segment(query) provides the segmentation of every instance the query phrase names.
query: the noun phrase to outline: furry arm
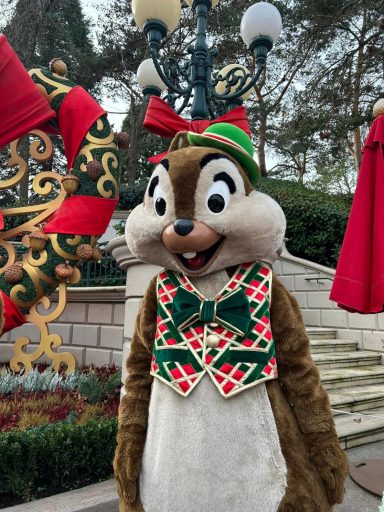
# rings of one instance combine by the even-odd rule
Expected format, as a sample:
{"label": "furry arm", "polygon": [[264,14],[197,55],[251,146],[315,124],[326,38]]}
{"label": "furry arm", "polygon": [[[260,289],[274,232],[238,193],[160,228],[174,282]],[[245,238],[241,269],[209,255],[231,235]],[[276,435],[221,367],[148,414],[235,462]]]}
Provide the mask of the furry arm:
{"label": "furry arm", "polygon": [[330,504],[341,503],[344,493],[344,484],[348,471],[347,459],[339,444],[327,394],[321,385],[319,372],[312,359],[310,352],[309,340],[306,333],[300,309],[295,298],[290,294],[278,279],[274,275],[272,291],[271,318],[272,330],[276,345],[279,379],[283,391],[290,403],[310,457],[325,484]]}
{"label": "furry arm", "polygon": [[3,330],[5,321],[4,306],[2,297],[0,295],[0,336],[3,332]]}
{"label": "furry arm", "polygon": [[148,412],[151,391],[152,379],[150,372],[152,347],[155,335],[157,302],[156,295],[156,276],[151,282],[144,297],[137,319],[129,356],[126,363],[128,374],[125,384],[125,394],[120,404],[119,413],[119,425],[117,437],[117,447],[113,464],[118,486],[119,495],[129,510],[129,505],[134,503],[137,499],[138,479],[146,435]]}

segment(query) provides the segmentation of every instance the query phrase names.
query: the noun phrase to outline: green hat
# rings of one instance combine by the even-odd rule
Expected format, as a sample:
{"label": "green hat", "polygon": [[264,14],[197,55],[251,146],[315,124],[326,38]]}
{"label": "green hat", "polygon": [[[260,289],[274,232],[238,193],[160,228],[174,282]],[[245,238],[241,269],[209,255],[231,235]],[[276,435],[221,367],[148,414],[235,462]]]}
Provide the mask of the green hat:
{"label": "green hat", "polygon": [[233,124],[225,123],[217,123],[210,126],[201,134],[190,132],[187,133],[188,142],[192,145],[208,147],[212,147],[223,150],[232,156],[244,167],[253,186],[257,185],[260,175],[260,171],[258,166],[253,157],[254,151],[251,139],[243,130]]}

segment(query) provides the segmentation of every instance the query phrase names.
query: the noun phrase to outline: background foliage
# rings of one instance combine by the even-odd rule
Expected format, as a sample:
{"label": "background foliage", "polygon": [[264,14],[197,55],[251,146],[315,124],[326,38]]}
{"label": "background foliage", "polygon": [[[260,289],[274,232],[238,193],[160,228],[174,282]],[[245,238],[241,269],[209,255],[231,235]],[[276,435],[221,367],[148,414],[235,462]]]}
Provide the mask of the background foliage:
{"label": "background foliage", "polygon": [[109,478],[112,474],[112,461],[116,443],[117,417],[121,384],[121,371],[114,365],[106,365],[100,368],[89,366],[84,367],[67,376],[62,371],[56,372],[42,363],[28,373],[14,374],[6,364],[0,368],[0,508],[37,498],[77,488]]}
{"label": "background foliage", "polygon": [[295,255],[330,267],[335,268],[343,239],[347,223],[352,200],[349,195],[332,195],[306,188],[299,183],[291,183],[281,180],[263,179],[260,185],[260,190],[274,198],[281,205],[287,220],[287,229],[286,233],[288,250]]}
{"label": "background foliage", "polygon": [[0,435],[0,508],[5,507],[12,503],[24,501],[73,489],[100,481],[112,476],[112,462],[116,444],[117,424],[117,418],[91,420],[85,425],[80,425],[67,422],[60,422],[23,431],[14,430]]}

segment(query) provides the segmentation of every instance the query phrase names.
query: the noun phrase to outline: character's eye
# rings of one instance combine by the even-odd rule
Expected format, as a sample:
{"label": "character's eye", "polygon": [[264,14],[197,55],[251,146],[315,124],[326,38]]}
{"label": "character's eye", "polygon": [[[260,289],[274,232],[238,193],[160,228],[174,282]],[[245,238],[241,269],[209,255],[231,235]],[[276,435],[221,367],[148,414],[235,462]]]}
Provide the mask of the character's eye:
{"label": "character's eye", "polygon": [[166,208],[167,206],[166,201],[164,197],[164,194],[159,184],[155,188],[153,195],[155,210],[158,216],[164,216],[166,212]]}
{"label": "character's eye", "polygon": [[228,186],[224,181],[220,180],[212,184],[208,192],[206,197],[207,205],[208,209],[213,213],[218,214],[222,213],[226,208],[228,204],[230,196],[230,192]]}

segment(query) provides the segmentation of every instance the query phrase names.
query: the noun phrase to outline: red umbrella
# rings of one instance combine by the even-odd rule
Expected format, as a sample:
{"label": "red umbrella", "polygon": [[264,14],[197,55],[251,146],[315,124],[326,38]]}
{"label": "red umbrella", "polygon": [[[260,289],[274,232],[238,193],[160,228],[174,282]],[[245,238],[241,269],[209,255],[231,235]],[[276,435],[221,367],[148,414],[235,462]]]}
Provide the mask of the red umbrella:
{"label": "red umbrella", "polygon": [[383,110],[373,123],[363,149],[363,157],[354,198],[346,232],[339,259],[330,299],[338,303],[338,306],[349,311],[367,314],[382,312],[384,308],[384,114]]}

